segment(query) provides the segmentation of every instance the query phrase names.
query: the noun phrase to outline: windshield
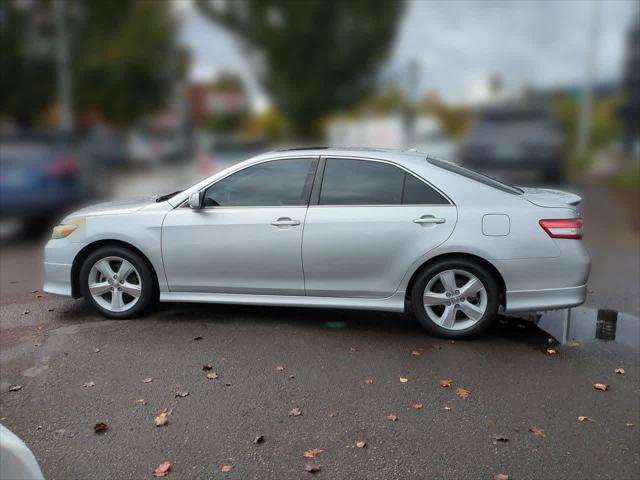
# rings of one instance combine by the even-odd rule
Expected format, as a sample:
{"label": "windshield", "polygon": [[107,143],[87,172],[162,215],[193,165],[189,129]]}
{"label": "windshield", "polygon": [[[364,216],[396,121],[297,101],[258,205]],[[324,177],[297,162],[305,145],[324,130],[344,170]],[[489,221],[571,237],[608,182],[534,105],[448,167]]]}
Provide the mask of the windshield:
{"label": "windshield", "polygon": [[449,171],[463,176],[508,193],[519,195],[525,192],[520,188],[508,185],[493,178],[468,169],[444,160],[428,157],[427,159],[431,164]]}

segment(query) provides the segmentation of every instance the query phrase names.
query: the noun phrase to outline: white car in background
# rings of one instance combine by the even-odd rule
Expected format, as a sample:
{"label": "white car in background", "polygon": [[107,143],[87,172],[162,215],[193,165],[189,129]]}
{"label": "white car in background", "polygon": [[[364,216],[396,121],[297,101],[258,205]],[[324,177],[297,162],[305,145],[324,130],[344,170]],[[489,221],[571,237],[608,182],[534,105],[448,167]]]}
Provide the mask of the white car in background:
{"label": "white car in background", "polygon": [[346,308],[402,312],[409,307],[427,330],[442,337],[459,338],[479,333],[491,324],[500,308],[506,313],[572,307],[584,302],[591,261],[582,243],[582,221],[576,207],[581,198],[573,194],[554,190],[511,187],[451,163],[417,153],[392,150],[311,148],[275,151],[260,155],[216,174],[182,192],[154,198],[97,205],[73,213],[56,226],[45,250],[45,292],[85,299],[108,318],[128,318],[140,315],[157,300],[166,301]]}

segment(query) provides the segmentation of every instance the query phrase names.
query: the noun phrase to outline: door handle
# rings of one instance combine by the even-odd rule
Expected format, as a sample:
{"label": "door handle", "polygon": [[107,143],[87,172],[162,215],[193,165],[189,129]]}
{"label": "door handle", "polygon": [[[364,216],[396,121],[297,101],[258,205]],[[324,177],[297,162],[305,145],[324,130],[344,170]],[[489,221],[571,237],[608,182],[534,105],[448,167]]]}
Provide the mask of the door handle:
{"label": "door handle", "polygon": [[421,217],[413,220],[414,223],[419,224],[442,224],[446,222],[446,219],[442,218],[437,218],[432,215],[425,215]]}
{"label": "door handle", "polygon": [[300,225],[301,222],[298,220],[292,220],[291,218],[287,217],[280,217],[275,221],[271,222],[271,225],[276,226],[295,226]]}

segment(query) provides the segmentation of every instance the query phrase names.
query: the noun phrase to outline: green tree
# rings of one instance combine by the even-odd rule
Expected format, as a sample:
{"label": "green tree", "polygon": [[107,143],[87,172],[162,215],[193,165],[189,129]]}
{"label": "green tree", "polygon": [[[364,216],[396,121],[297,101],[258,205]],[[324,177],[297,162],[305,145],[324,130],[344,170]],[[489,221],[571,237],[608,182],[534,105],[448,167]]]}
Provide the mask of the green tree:
{"label": "green tree", "polygon": [[404,4],[401,0],[354,0],[344,1],[314,0],[239,0],[220,2],[197,0],[197,4],[203,13],[233,33],[250,54],[259,81],[271,97],[277,109],[286,116],[296,134],[306,137],[316,134],[320,119],[328,113],[354,105],[371,92],[376,80],[376,74],[387,56]]}

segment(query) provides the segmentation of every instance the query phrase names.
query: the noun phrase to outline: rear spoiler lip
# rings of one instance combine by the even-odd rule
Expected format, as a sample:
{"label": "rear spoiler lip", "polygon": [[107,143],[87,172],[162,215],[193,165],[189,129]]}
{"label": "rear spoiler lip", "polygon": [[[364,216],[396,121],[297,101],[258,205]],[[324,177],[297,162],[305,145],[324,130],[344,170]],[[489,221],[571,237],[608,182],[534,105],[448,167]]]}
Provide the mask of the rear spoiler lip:
{"label": "rear spoiler lip", "polygon": [[[559,208],[576,207],[581,204],[583,199],[577,194],[554,189],[534,189],[527,187],[517,186],[523,190],[523,196],[526,200],[535,205],[548,208]],[[550,194],[551,198],[544,198],[544,193]],[[558,198],[553,198],[554,193]]]}

